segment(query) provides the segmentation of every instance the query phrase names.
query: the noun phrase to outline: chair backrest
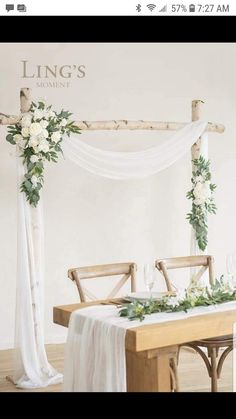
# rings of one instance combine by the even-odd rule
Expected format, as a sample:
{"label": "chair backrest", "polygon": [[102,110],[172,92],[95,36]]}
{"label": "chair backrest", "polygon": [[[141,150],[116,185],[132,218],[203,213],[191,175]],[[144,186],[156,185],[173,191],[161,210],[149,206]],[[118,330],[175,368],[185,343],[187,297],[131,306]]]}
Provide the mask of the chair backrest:
{"label": "chair backrest", "polygon": [[81,280],[110,276],[123,275],[115,286],[106,298],[108,299],[115,297],[118,292],[127,281],[130,277],[131,285],[131,290],[132,292],[136,291],[136,278],[137,264],[128,262],[130,263],[123,263],[100,265],[90,266],[74,268],[68,270],[68,277],[76,283],[80,297],[81,302],[85,302],[87,297],[92,300],[97,300],[96,296],[89,291],[81,284]]}
{"label": "chair backrest", "polygon": [[209,275],[209,280],[210,284],[214,284],[215,280],[214,275],[214,260],[213,256],[207,255],[201,255],[199,256],[193,256],[179,257],[163,259],[156,260],[155,263],[156,268],[163,274],[166,284],[168,291],[173,291],[173,287],[170,278],[168,274],[168,270],[172,269],[200,267],[199,271],[193,276],[196,282],[200,279],[204,272],[208,269]]}

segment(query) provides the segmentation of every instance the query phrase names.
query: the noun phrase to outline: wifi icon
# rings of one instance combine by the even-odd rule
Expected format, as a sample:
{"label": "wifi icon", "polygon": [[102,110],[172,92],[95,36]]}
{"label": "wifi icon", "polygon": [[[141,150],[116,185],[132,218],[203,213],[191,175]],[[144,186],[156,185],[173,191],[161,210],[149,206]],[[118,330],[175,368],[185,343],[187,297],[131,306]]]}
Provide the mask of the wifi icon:
{"label": "wifi icon", "polygon": [[156,8],[156,5],[154,4],[148,4],[147,7],[151,12]]}

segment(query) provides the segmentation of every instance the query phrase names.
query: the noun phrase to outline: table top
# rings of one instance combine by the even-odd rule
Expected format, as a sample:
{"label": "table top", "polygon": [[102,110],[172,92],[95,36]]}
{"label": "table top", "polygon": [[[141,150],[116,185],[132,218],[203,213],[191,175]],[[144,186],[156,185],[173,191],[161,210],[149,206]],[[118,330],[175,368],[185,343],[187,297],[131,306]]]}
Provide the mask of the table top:
{"label": "table top", "polygon": [[[161,348],[169,346],[177,345],[196,340],[221,336],[233,333],[233,325],[236,321],[236,309],[222,312],[203,314],[184,319],[152,324],[142,325],[127,330],[126,335],[126,349],[135,352],[144,351]],[[115,303],[119,304],[120,300],[113,299],[111,300],[99,300],[91,302],[57,306],[53,308],[53,321],[57,324],[68,327],[70,316],[73,311],[89,306],[93,305]]]}

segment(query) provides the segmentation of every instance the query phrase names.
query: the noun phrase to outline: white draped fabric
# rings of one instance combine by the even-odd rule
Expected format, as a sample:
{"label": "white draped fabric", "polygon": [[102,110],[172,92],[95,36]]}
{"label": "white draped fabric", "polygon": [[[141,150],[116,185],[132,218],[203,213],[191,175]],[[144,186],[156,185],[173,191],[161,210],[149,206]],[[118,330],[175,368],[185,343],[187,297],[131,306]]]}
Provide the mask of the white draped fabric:
{"label": "white draped fabric", "polygon": [[[58,373],[48,362],[44,346],[43,319],[44,314],[43,295],[43,277],[44,263],[43,240],[44,232],[43,225],[41,201],[35,209],[29,205],[23,193],[18,192],[18,220],[17,255],[17,283],[16,306],[16,328],[15,332],[16,362],[13,380],[20,388],[31,388],[44,387],[51,384],[62,382],[62,375]],[[18,191],[23,180],[25,170],[20,159],[18,159]]]}
{"label": "white draped fabric", "polygon": [[[19,168],[18,185],[18,251],[17,284],[16,327],[16,342],[17,354],[14,378],[15,383],[21,388],[42,387],[62,381],[62,377],[48,362],[44,347],[43,326],[43,294],[42,296],[44,259],[43,252],[43,232],[41,208],[40,202],[37,209],[32,208],[26,200],[24,194],[20,192],[20,185],[23,179],[24,168],[19,158],[18,163]],[[164,144],[153,147],[144,151],[132,152],[118,152],[104,151],[88,145],[80,140],[75,136],[64,140],[64,153],[66,157],[83,168],[97,175],[104,176],[114,179],[132,179],[150,176],[170,166],[190,150],[191,146],[206,130],[207,122],[198,121],[189,124],[166,140]]]}
{"label": "white draped fabric", "polygon": [[143,151],[131,152],[122,152],[106,151],[90,146],[76,137],[66,138],[63,143],[63,150],[66,157],[84,169],[97,175],[113,179],[127,180],[132,179],[144,178],[157,173],[172,165],[183,156],[203,133],[205,130],[207,122],[197,121],[187,125],[182,129],[178,131],[163,143],[147,149]]}
{"label": "white draped fabric", "polygon": [[68,336],[66,345],[64,375],[64,383],[63,387],[65,392],[126,392],[126,386],[125,338],[127,329],[150,324],[167,322],[185,319],[203,314],[207,314],[227,311],[236,309],[236,302],[229,302],[223,304],[204,307],[198,307],[188,310],[188,312],[160,313],[156,313],[146,316],[145,320],[140,324],[139,320],[131,321],[126,318],[119,316],[117,308],[113,305],[103,306],[99,305],[85,308],[73,312],[70,319]]}

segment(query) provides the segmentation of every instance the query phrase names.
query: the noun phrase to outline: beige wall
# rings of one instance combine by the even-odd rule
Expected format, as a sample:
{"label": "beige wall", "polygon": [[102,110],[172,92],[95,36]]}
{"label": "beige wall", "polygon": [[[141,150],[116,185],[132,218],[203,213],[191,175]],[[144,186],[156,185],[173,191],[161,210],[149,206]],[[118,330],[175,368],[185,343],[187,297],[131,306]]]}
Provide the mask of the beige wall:
{"label": "beige wall", "polygon": [[[33,87],[34,98],[43,97],[58,110],[63,107],[73,112],[76,119],[100,120],[116,118],[187,121],[191,119],[191,99],[202,99],[206,102],[204,109],[204,118],[223,123],[226,127],[225,135],[210,134],[209,151],[212,163],[213,179],[217,184],[216,199],[218,209],[217,216],[211,216],[209,223],[209,252],[215,256],[217,275],[225,273],[225,254],[236,250],[235,238],[236,228],[235,218],[236,210],[235,186],[236,182],[236,86],[235,79],[236,69],[236,44],[153,44],[1,44],[0,83],[0,111],[17,114],[19,110],[19,87]],[[78,298],[74,285],[65,277],[68,267],[122,261],[135,261],[140,264],[148,257],[160,257],[189,254],[190,228],[184,216],[191,206],[185,195],[190,186],[190,155],[187,155],[172,167],[147,180],[122,182],[98,178],[61,159],[59,164],[47,166],[44,192],[46,273],[45,282],[45,333],[47,342],[64,341],[67,330],[52,324],[52,306],[76,302]],[[6,129],[0,126],[0,320],[0,348],[12,347],[14,332],[14,310],[16,279],[16,167],[13,147],[5,141]],[[43,64],[69,64],[86,66],[86,78],[72,79],[70,88],[36,88],[36,79],[22,79],[20,60],[29,60],[32,66]],[[130,132],[82,133],[80,138],[92,144],[115,150],[133,150],[151,146],[165,139],[166,133]],[[139,274],[139,288],[143,288],[142,279]]]}

